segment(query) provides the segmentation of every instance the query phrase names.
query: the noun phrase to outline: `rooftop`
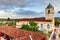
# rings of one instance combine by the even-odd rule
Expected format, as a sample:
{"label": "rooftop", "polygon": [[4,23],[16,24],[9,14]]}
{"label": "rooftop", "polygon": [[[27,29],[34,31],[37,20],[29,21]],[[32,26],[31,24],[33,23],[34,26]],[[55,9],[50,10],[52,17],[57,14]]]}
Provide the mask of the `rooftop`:
{"label": "rooftop", "polygon": [[21,21],[35,21],[46,22],[51,22],[53,20],[47,20],[44,18],[22,18],[24,19],[19,19],[18,22]]}
{"label": "rooftop", "polygon": [[38,33],[29,31],[24,30],[11,27],[7,26],[9,27],[5,26],[1,26],[3,27],[0,27],[0,32],[1,32],[13,38],[13,40],[30,40],[29,35],[31,35],[33,39],[34,40],[44,40],[45,39],[45,35],[43,34]]}

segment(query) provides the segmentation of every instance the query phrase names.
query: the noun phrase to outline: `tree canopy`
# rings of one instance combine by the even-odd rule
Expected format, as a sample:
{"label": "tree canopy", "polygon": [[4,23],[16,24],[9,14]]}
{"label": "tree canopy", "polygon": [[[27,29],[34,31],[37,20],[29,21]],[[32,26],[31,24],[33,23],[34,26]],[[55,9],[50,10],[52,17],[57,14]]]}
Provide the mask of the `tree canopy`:
{"label": "tree canopy", "polygon": [[60,24],[60,22],[57,20],[55,20],[55,25],[58,24]]}
{"label": "tree canopy", "polygon": [[29,21],[29,23],[28,24],[24,24],[22,25],[22,29],[33,31],[37,32],[38,31],[39,31],[37,23],[33,21]]}

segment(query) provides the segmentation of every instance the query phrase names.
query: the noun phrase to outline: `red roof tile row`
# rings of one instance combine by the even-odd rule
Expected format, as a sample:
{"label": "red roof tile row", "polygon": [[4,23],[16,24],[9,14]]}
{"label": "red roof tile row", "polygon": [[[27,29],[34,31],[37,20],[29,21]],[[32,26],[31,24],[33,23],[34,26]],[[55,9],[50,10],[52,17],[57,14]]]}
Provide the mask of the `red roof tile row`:
{"label": "red roof tile row", "polygon": [[47,20],[44,18],[26,18],[22,19],[19,19],[18,22],[21,21],[35,21],[46,22],[51,22],[53,20]]}
{"label": "red roof tile row", "polygon": [[45,35],[39,34],[41,33],[32,32],[24,30],[11,27],[7,26],[9,27],[5,26],[4,27],[0,27],[0,32],[1,32],[7,35],[12,37],[13,39],[14,40],[30,40],[29,34],[30,36],[31,34],[32,39],[35,40],[45,40]]}

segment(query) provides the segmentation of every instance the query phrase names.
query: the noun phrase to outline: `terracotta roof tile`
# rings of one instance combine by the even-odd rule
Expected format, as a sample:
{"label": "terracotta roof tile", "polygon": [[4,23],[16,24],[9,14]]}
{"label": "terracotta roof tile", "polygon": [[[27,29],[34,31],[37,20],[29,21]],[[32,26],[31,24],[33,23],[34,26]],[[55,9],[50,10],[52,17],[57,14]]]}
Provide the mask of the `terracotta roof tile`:
{"label": "terracotta roof tile", "polygon": [[29,40],[31,39],[27,36],[22,36],[24,37],[19,37],[12,40]]}
{"label": "terracotta roof tile", "polygon": [[19,19],[18,22],[21,21],[38,21],[47,22],[51,22],[53,20],[47,20],[44,18],[26,18],[22,19]]}
{"label": "terracotta roof tile", "polygon": [[24,30],[11,27],[7,26],[9,27],[5,26],[4,27],[0,27],[0,32],[1,32],[8,35],[9,36],[13,38],[13,40],[19,40],[17,39],[22,40],[26,40],[24,39],[29,40],[30,40],[29,35],[31,35],[33,39],[34,40],[41,40],[45,39],[45,35],[39,34],[41,33],[32,32]]}

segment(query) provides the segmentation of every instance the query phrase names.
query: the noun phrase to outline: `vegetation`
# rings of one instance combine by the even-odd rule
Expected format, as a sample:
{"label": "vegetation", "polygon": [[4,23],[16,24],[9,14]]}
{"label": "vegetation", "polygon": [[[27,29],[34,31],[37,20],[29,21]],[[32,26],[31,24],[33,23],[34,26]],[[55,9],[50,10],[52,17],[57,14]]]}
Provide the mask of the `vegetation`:
{"label": "vegetation", "polygon": [[34,31],[39,31],[38,28],[39,28],[37,24],[38,23],[36,23],[33,21],[29,21],[29,25],[31,30]]}
{"label": "vegetation", "polygon": [[48,32],[48,33],[49,38],[52,32]]}
{"label": "vegetation", "polygon": [[59,36],[59,40],[60,40],[60,34],[57,36]]}
{"label": "vegetation", "polygon": [[3,26],[5,24],[1,23],[0,22],[0,26]]}
{"label": "vegetation", "polygon": [[58,27],[60,23],[56,18],[55,21],[55,25]]}
{"label": "vegetation", "polygon": [[8,26],[11,26],[16,25],[16,21],[14,20],[10,21],[8,21]]}
{"label": "vegetation", "polygon": [[30,29],[28,24],[23,24],[22,27],[22,29],[29,30]]}
{"label": "vegetation", "polygon": [[13,22],[8,22],[8,26],[12,26],[13,24]]}
{"label": "vegetation", "polygon": [[59,37],[60,39],[60,34],[58,35]]}
{"label": "vegetation", "polygon": [[42,31],[39,31],[38,27],[36,22],[32,21],[28,21],[30,22],[27,24],[23,24],[21,29],[23,29],[31,31],[43,33]]}
{"label": "vegetation", "polygon": [[55,20],[55,24],[60,24],[60,22],[57,20]]}
{"label": "vegetation", "polygon": [[9,27],[10,26],[16,25],[16,19],[11,19],[9,18],[7,19],[8,23],[7,21]]}

